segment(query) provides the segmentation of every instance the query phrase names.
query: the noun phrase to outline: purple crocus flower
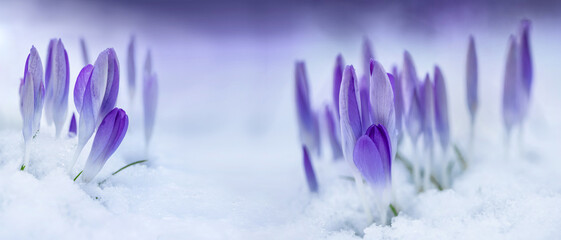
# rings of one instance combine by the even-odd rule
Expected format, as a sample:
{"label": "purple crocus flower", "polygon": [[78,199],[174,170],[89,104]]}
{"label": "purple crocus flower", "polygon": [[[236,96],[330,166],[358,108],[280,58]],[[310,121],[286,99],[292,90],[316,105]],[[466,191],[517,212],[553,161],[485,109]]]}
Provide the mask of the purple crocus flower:
{"label": "purple crocus flower", "polygon": [[107,114],[115,105],[117,98],[119,86],[119,63],[115,52],[111,47],[100,53],[93,67],[89,65],[83,68],[78,77],[74,92],[74,101],[80,115],[78,129],[78,145],[72,163],[68,166],[72,169],[81,151],[93,134],[95,130]]}
{"label": "purple crocus flower", "polygon": [[474,125],[475,117],[478,107],[478,68],[474,37],[470,35],[467,57],[466,78],[467,100],[468,108],[470,113],[471,119],[471,124]]}
{"label": "purple crocus flower", "polygon": [[432,135],[433,130],[434,116],[434,100],[433,85],[430,79],[429,74],[426,74],[425,79],[422,85],[420,90],[422,98],[423,108],[423,129],[424,143],[426,148],[432,148],[433,144],[433,133]]}
{"label": "purple crocus flower", "polygon": [[29,154],[28,155],[30,140],[39,132],[44,95],[43,70],[41,60],[35,47],[32,47],[26,61],[24,72],[24,77],[20,81],[19,96],[20,94],[20,112],[22,116],[23,123],[22,132],[24,139],[25,145],[23,163],[23,167],[27,166]]}
{"label": "purple crocus flower", "polygon": [[297,62],[296,65],[295,76],[296,94],[296,104],[299,127],[300,136],[300,140],[303,145],[310,147],[315,148],[316,144],[315,145],[316,137],[315,128],[316,120],[313,112],[311,108],[311,104],[310,99],[308,82],[304,62]]}
{"label": "purple crocus flower", "polygon": [[351,169],[356,173],[356,168],[353,159],[353,153],[357,139],[362,135],[362,131],[360,107],[361,106],[359,97],[358,85],[358,81],[354,67],[351,65],[346,65],[343,75],[340,92],[340,99],[339,103],[340,115],[341,143],[344,157],[351,167]]}
{"label": "purple crocus flower", "polygon": [[69,128],[69,132],[68,134],[71,139],[77,135],[77,125],[75,115],[73,112]]}
{"label": "purple crocus flower", "polygon": [[66,120],[68,107],[69,77],[69,65],[68,56],[61,39],[52,39],[49,44],[47,58],[45,77],[45,86],[46,90],[45,103],[45,116],[49,124],[54,123],[56,131],[56,136],[59,137],[63,126]]}
{"label": "purple crocus flower", "polygon": [[533,78],[533,70],[531,52],[530,45],[529,32],[531,27],[531,23],[529,19],[525,19],[521,21],[520,26],[519,44],[520,50],[519,55],[520,53],[521,77],[524,88],[523,89],[528,97],[531,91]]}
{"label": "purple crocus flower", "polygon": [[520,98],[522,94],[523,88],[519,73],[518,62],[518,58],[517,43],[515,37],[511,35],[509,39],[509,45],[506,65],[504,79],[503,100],[502,104],[503,118],[508,135],[513,126],[520,122],[521,118]]}
{"label": "purple crocus flower", "polygon": [[402,72],[401,79],[403,94],[403,102],[405,122],[409,135],[414,143],[416,143],[422,131],[422,121],[423,121],[421,100],[420,95],[418,91],[419,81],[412,58],[408,51],[404,51],[404,59]]}
{"label": "purple crocus flower", "polygon": [[156,109],[158,100],[158,83],[157,78],[155,74],[146,75],[144,79],[143,89],[144,117],[145,136],[146,146],[147,146],[151,139],[153,131],[156,113]]}
{"label": "purple crocus flower", "polygon": [[340,132],[338,123],[337,122],[337,117],[328,105],[325,105],[325,112],[324,110],[325,115],[327,131],[327,136],[329,140],[329,142],[331,146],[333,157],[334,159],[338,159],[342,157],[342,152],[341,145],[339,139],[339,132]]}
{"label": "purple crocus flower", "polygon": [[80,44],[82,52],[83,60],[84,61],[84,65],[88,65],[90,63],[89,58],[89,57],[86,44],[84,38],[80,38]]}
{"label": "purple crocus flower", "polygon": [[368,126],[372,125],[371,113],[370,112],[371,108],[370,103],[370,76],[368,75],[363,75],[360,79],[358,84],[359,88],[359,96],[361,105],[361,117],[362,133],[364,133],[368,127]]}
{"label": "purple crocus flower", "polygon": [[336,116],[338,119],[339,115],[339,95],[342,78],[343,74],[344,66],[344,62],[343,58],[341,54],[339,54],[336,59],[335,68],[334,66],[333,83],[333,102],[336,110],[337,116]]}
{"label": "purple crocus flower", "polygon": [[314,170],[311,162],[310,159],[306,146],[302,146],[303,152],[303,161],[306,178],[310,192],[314,193],[318,192],[318,185]]}
{"label": "purple crocus flower", "polygon": [[127,65],[127,72],[129,92],[130,97],[131,101],[132,102],[134,98],[136,85],[136,74],[135,53],[135,38],[133,35],[128,46]]}
{"label": "purple crocus flower", "polygon": [[369,69],[371,73],[370,82],[370,98],[371,116],[373,124],[380,124],[384,126],[388,132],[392,150],[391,154],[394,156],[397,143],[397,139],[395,127],[395,121],[394,94],[392,89],[392,85],[390,81],[387,73],[381,64],[375,60],[371,60]]}
{"label": "purple crocus flower", "polygon": [[357,142],[353,153],[354,164],[363,177],[375,193],[376,201],[381,218],[381,222],[385,225],[386,219],[386,212],[391,200],[391,165],[392,167],[391,145],[390,138],[384,126],[379,124],[375,124],[369,127],[365,135],[360,137]]}
{"label": "purple crocus flower", "polygon": [[371,59],[374,59],[374,55],[372,45],[370,40],[366,37],[364,37],[362,48],[363,66],[364,67],[362,71],[364,72],[363,76],[369,76],[370,74],[369,70],[370,66],[370,63]]}
{"label": "purple crocus flower", "polygon": [[443,75],[439,67],[435,65],[434,72],[434,102],[435,124],[435,128],[437,133],[439,137],[439,141],[443,150],[446,151],[449,143],[450,135],[450,131],[448,115],[448,109],[446,87]]}
{"label": "purple crocus flower", "polygon": [[[33,114],[27,116],[32,118],[30,120],[29,126],[23,126],[29,128],[31,136],[34,136],[39,131],[40,127],[40,122],[43,109],[44,98],[45,94],[45,90],[43,80],[43,69],[41,59],[36,49],[33,45],[27,58],[25,67],[24,74],[23,82],[21,82],[21,90],[22,94],[20,94],[23,112],[30,111],[23,106],[23,104],[26,101],[33,100],[33,105],[26,105],[33,108]],[[30,85],[32,82],[32,95],[25,91],[25,84],[29,81]]]}
{"label": "purple crocus flower", "polygon": [[94,139],[91,151],[89,155],[83,171],[81,175],[83,180],[87,183],[91,181],[98,173],[112,154],[116,151],[123,139],[127,131],[129,122],[128,117],[125,111],[119,108],[115,108],[109,112],[102,121],[98,129]]}

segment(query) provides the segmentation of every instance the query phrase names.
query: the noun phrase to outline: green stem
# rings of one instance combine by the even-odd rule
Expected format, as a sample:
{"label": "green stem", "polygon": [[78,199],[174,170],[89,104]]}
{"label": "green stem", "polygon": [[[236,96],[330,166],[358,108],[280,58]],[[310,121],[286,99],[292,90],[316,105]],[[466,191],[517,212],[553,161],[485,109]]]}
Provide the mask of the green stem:
{"label": "green stem", "polygon": [[73,181],[76,181],[79,176],[81,175],[83,171],[80,171],[78,175],[75,177]]}
{"label": "green stem", "polygon": [[148,160],[140,160],[135,162],[134,162],[126,165],[115,172],[111,174],[114,175],[115,175],[121,171],[133,165],[145,162]]}
{"label": "green stem", "polygon": [[441,185],[433,175],[430,176],[430,181],[436,186],[439,191],[442,191],[443,189],[442,185]]}
{"label": "green stem", "polygon": [[[396,160],[398,160],[402,162],[405,166],[411,175],[413,174],[413,167],[410,161],[409,161],[398,152],[396,155]],[[430,181],[441,191],[443,190],[443,187],[442,186],[432,174],[430,177]]]}
{"label": "green stem", "polygon": [[[141,163],[148,161],[149,160],[141,160],[128,164],[121,168],[116,171],[117,172],[112,173],[112,176],[115,175],[121,171],[131,166]],[[107,178],[105,179],[98,184],[98,185],[102,185],[104,183],[109,179]]]}
{"label": "green stem", "polygon": [[397,217],[398,213],[396,209],[393,205],[394,204],[389,203],[391,204],[389,206],[391,210],[395,217],[396,215]]}
{"label": "green stem", "polygon": [[26,166],[23,164],[22,165],[20,168],[20,171],[24,171],[24,170]]}
{"label": "green stem", "polygon": [[455,143],[453,146],[453,147],[456,154],[462,166],[462,170],[466,170],[468,166],[467,162],[464,157],[459,148]]}

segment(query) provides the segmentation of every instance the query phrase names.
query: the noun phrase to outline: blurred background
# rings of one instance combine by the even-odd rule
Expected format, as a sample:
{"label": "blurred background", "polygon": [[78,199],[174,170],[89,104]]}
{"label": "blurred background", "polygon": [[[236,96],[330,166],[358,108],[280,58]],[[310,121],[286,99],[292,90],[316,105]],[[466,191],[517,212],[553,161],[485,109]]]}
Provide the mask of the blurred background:
{"label": "blurred background", "polygon": [[[91,63],[105,48],[114,47],[118,55],[121,68],[121,85],[118,106],[124,108],[131,117],[131,128],[119,152],[126,159],[137,160],[143,146],[141,95],[138,90],[134,104],[129,101],[126,82],[126,54],[131,35],[136,37],[137,83],[142,80],[141,70],[148,50],[152,52],[153,68],[159,79],[160,95],[152,152],[156,166],[180,171],[201,178],[188,185],[210,200],[203,204],[193,200],[193,206],[184,208],[185,215],[208,214],[218,216],[222,214],[245,223],[263,225],[288,221],[302,209],[279,211],[285,204],[300,196],[306,189],[302,168],[294,99],[294,66],[296,60],[304,60],[307,66],[313,104],[316,110],[331,101],[332,75],[336,55],[342,53],[346,64],[353,64],[362,74],[361,45],[365,36],[372,41],[375,58],[388,70],[395,64],[401,66],[403,51],[408,50],[412,55],[420,77],[432,72],[436,63],[441,67],[447,83],[453,141],[461,141],[468,137],[469,123],[465,92],[465,65],[469,34],[475,37],[479,60],[480,104],[477,120],[477,138],[481,145],[502,143],[501,97],[508,36],[518,31],[519,21],[524,18],[532,19],[531,41],[534,63],[535,82],[526,142],[529,149],[551,151],[561,135],[561,115],[559,111],[561,70],[558,59],[561,54],[561,1],[299,1],[189,1],[171,0],[105,1],[30,1],[0,0],[0,129],[19,130],[21,125],[17,91],[27,55],[31,46],[36,46],[44,62],[50,38],[62,38],[70,59],[71,90],[83,64],[79,38],[85,39]],[[218,207],[223,201],[219,198],[235,199],[236,204]],[[69,108],[75,110],[71,99]],[[263,222],[260,216],[268,216]]]}

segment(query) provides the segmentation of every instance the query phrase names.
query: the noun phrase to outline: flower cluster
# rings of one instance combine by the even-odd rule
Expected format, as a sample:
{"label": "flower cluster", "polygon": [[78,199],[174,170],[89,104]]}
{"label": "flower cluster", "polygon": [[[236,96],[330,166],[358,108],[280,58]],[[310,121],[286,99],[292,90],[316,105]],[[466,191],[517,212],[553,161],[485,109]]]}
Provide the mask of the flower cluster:
{"label": "flower cluster", "polygon": [[[83,181],[90,182],[98,173],[121,143],[128,129],[129,121],[127,113],[122,109],[115,107],[119,91],[120,75],[119,61],[114,48],[109,48],[100,53],[93,65],[89,64],[85,42],[82,38],[81,43],[85,65],[78,74],[73,92],[74,104],[78,114],[72,113],[69,125],[68,136],[73,137],[77,136],[78,142],[74,156],[68,165],[68,171],[72,171],[77,159],[90,138],[95,134],[91,149],[83,170],[80,174]],[[29,147],[34,137],[38,134],[44,105],[45,117],[47,124],[55,126],[55,134],[58,139],[67,120],[69,87],[70,83],[69,58],[61,39],[52,39],[49,44],[47,55],[47,60],[44,73],[41,59],[36,48],[32,47],[25,64],[24,76],[21,80],[19,92],[20,96],[20,109],[23,121],[23,133],[25,144],[25,152],[21,169],[24,170],[29,163]],[[144,110],[146,143],[148,143],[152,135],[155,118],[158,91],[156,76],[152,73],[150,53],[148,54],[144,84]],[[135,86],[134,61],[134,37],[129,48],[129,90],[132,100]],[[45,78],[43,83],[43,73]]]}
{"label": "flower cluster", "polygon": [[[333,76],[333,100],[331,104],[326,104],[323,109],[325,114],[319,116],[313,109],[309,94],[310,90],[303,62],[296,63],[296,103],[298,120],[300,128],[300,138],[304,153],[304,168],[309,187],[312,192],[318,192],[318,182],[307,149],[315,149],[319,154],[320,134],[318,120],[324,120],[324,131],[335,160],[343,156],[352,173],[365,211],[370,215],[369,204],[364,194],[363,181],[367,183],[375,197],[374,202],[377,209],[379,222],[383,225],[387,223],[388,206],[396,213],[393,204],[392,167],[397,159],[410,171],[412,183],[419,192],[432,188],[442,189],[450,186],[451,167],[454,163],[448,154],[448,149],[454,146],[457,160],[465,166],[465,160],[458,147],[452,143],[446,82],[442,69],[435,64],[432,74],[426,73],[423,78],[418,75],[412,56],[408,51],[404,52],[401,67],[393,66],[390,73],[373,56],[371,43],[365,38],[363,49],[364,74],[358,79],[354,65],[344,65],[343,57],[339,54],[336,58]],[[504,83],[503,100],[503,115],[507,132],[515,126],[520,126],[527,112],[532,80],[532,68],[529,38],[530,21],[523,20],[518,38],[510,36]],[[472,130],[472,140],[476,113],[479,107],[478,96],[478,65],[474,36],[469,36],[466,69],[467,102]],[[410,141],[414,152],[408,160],[399,149],[406,138]],[[422,153],[417,149],[421,141]],[[440,168],[441,172],[435,172],[435,166]]]}

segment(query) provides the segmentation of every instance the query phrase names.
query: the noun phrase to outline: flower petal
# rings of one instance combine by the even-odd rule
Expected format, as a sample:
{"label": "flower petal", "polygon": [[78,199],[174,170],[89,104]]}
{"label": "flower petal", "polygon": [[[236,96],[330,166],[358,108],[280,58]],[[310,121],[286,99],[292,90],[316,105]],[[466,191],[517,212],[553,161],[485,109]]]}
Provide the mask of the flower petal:
{"label": "flower petal", "polygon": [[[43,105],[45,93],[43,78],[43,69],[41,59],[36,49],[33,45],[27,58],[24,73],[24,79],[30,79],[33,83],[33,97],[34,103],[33,105],[34,109],[32,129],[32,135],[36,134],[39,131],[42,113],[43,109]],[[28,74],[32,74],[31,78],[27,78]]]}
{"label": "flower petal", "polygon": [[339,141],[339,135],[338,137],[339,130],[339,126],[337,123],[336,115],[333,112],[329,106],[330,105],[325,105],[325,112],[324,110],[325,115],[327,131],[327,135],[331,146],[333,157],[334,159],[338,159],[342,156],[342,152],[341,145]]}
{"label": "flower petal", "polygon": [[344,158],[348,161],[350,165],[354,168],[352,157],[355,143],[358,137],[362,135],[361,117],[360,110],[360,99],[358,98],[359,94],[358,90],[356,73],[354,67],[351,65],[347,65],[344,71],[341,85],[339,106],[340,112],[340,118],[341,140]]}
{"label": "flower petal", "polygon": [[307,148],[304,146],[302,147],[303,151],[303,161],[306,178],[310,192],[318,192],[318,185],[314,170],[311,162],[309,156]]}
{"label": "flower petal", "polygon": [[82,69],[79,74],[76,81],[74,91],[74,101],[77,112],[81,112],[82,105],[84,97],[86,86],[89,80],[93,70],[93,65],[89,64],[82,68]]}
{"label": "flower petal", "polygon": [[520,36],[519,41],[520,53],[521,75],[522,81],[526,95],[529,96],[531,91],[533,78],[533,70],[531,52],[530,44],[529,33],[531,26],[531,22],[527,19],[523,19],[520,24]]}
{"label": "flower petal", "polygon": [[45,113],[48,122],[54,122],[56,130],[56,135],[59,136],[66,119],[68,107],[69,75],[69,65],[68,56],[61,39],[55,40],[50,43],[49,61],[47,67],[47,71],[48,75],[45,76],[46,82]]}
{"label": "flower petal", "polygon": [[433,135],[434,113],[434,100],[433,85],[430,79],[429,74],[426,74],[424,83],[423,84],[423,98],[424,96],[423,105],[423,115],[424,119],[423,122],[423,131],[424,141],[425,147],[432,148],[433,144]]}
{"label": "flower petal", "polygon": [[363,177],[373,189],[379,191],[389,187],[389,182],[387,181],[389,172],[385,170],[382,158],[375,144],[370,137],[365,135],[359,138],[354,149],[354,163],[356,167]]}
{"label": "flower petal", "polygon": [[470,35],[467,57],[466,77],[467,89],[467,101],[472,123],[473,123],[478,106],[478,68],[474,37]]}
{"label": "flower petal", "polygon": [[84,38],[80,38],[80,44],[82,52],[83,60],[84,61],[84,65],[86,65],[90,64],[89,56],[88,55],[86,43]]}
{"label": "flower petal", "polygon": [[77,135],[77,126],[75,114],[73,112],[69,128],[69,137],[73,138],[74,137]]}
{"label": "flower petal", "polygon": [[446,149],[448,146],[450,137],[448,109],[446,87],[443,75],[439,67],[435,65],[434,74],[434,100],[435,122],[435,127],[438,134],[440,142],[442,149]]}
{"label": "flower petal", "polygon": [[388,179],[386,180],[391,181],[391,170],[393,155],[392,156],[391,141],[389,135],[386,129],[383,125],[378,124],[374,124],[368,128],[365,135],[369,136],[375,145],[380,155],[384,172]]}
{"label": "flower petal", "polygon": [[29,73],[25,75],[25,79],[23,80],[23,84],[21,88],[21,100],[20,98],[21,106],[21,110],[23,121],[23,125],[22,130],[25,142],[27,142],[32,139],[32,138],[35,133],[33,130],[34,110],[34,87],[33,74]]}
{"label": "flower petal", "polygon": [[314,143],[314,136],[313,132],[314,124],[313,114],[311,108],[308,83],[304,62],[296,62],[295,74],[296,106],[300,133],[300,137],[301,143],[305,144],[309,147],[313,141]]}
{"label": "flower petal", "polygon": [[392,74],[388,74],[388,78],[392,84],[392,87],[394,95],[394,104],[396,123],[395,121],[395,126],[398,137],[398,142],[402,141],[404,133],[403,132],[403,105],[402,86],[401,79],[398,74],[397,66],[394,66],[392,70]]}

